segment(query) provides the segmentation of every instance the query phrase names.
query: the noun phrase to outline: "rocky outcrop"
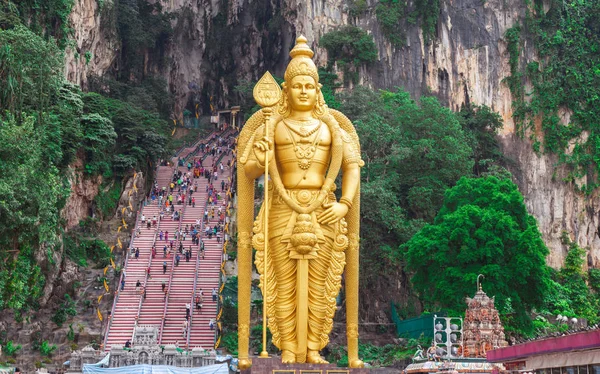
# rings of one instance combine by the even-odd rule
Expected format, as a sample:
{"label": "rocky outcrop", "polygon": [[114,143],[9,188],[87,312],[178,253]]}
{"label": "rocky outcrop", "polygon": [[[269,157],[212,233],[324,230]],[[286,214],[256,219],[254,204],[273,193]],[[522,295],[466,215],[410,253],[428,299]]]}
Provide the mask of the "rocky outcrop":
{"label": "rocky outcrop", "polygon": [[[112,0],[106,0],[102,2],[95,0],[75,0],[70,17],[71,26],[73,30],[72,43],[66,50],[65,63],[65,75],[68,80],[85,88],[89,77],[93,75],[101,76],[105,74],[112,65],[115,60],[119,45],[115,43],[116,38],[110,36],[116,31],[111,29],[109,19],[104,14],[102,10],[112,5]],[[99,3],[103,4],[101,9]]]}
{"label": "rocky outcrop", "polygon": [[79,224],[79,221],[92,215],[92,203],[98,192],[99,187],[102,182],[102,176],[90,177],[84,176],[81,170],[82,162],[78,159],[74,164],[69,167],[69,180],[71,192],[61,213],[61,217],[66,221],[66,226],[67,230]]}

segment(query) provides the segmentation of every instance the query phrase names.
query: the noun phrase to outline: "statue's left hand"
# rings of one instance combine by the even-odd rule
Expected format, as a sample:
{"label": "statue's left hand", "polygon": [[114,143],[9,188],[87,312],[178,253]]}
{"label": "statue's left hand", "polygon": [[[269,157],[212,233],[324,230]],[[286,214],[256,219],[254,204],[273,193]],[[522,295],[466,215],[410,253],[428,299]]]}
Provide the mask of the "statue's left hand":
{"label": "statue's left hand", "polygon": [[348,212],[348,206],[344,204],[335,202],[333,203],[327,204],[323,206],[327,209],[321,213],[317,218],[319,223],[324,224],[331,224],[336,222],[343,218]]}

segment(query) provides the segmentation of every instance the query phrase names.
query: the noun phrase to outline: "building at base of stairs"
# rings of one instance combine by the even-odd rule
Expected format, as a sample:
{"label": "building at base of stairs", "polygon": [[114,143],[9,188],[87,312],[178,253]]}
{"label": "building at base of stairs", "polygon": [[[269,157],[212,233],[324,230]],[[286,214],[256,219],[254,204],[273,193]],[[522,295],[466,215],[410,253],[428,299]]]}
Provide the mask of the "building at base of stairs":
{"label": "building at base of stairs", "polygon": [[[172,345],[159,346],[157,342],[158,330],[155,326],[139,326],[135,328],[133,341],[130,347],[119,345],[113,345],[108,354],[108,360],[105,352],[88,347],[72,353],[68,373],[120,373],[111,368],[127,368],[126,373],[138,373],[133,366],[140,366],[140,371],[144,365],[167,365],[172,368],[163,372],[175,374],[179,373],[175,368],[197,368],[209,366],[217,369],[217,355],[214,349],[207,350],[200,347],[196,347],[190,350],[184,350]],[[105,371],[96,371],[103,366],[110,368]],[[223,373],[229,373],[225,362]],[[184,373],[196,374],[196,371],[188,371]],[[222,373],[217,370],[209,373]],[[152,373],[156,372],[154,366]]]}

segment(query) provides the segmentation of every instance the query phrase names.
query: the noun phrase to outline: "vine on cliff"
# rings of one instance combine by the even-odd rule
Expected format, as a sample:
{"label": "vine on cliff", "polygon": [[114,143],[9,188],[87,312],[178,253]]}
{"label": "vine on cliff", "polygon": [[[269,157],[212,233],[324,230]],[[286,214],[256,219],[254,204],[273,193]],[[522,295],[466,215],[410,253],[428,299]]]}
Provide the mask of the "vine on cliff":
{"label": "vine on cliff", "polygon": [[347,25],[327,33],[322,36],[319,42],[320,46],[325,48],[328,53],[328,66],[329,70],[335,62],[344,71],[344,80],[348,81],[350,76],[355,83],[358,79],[357,68],[362,64],[367,64],[376,61],[378,53],[377,48],[372,37],[365,31],[355,26]]}
{"label": "vine on cliff", "polygon": [[[565,180],[569,182],[582,181],[575,186],[588,193],[599,185],[600,159],[600,96],[597,88],[600,84],[600,2],[587,0],[577,1],[572,0],[566,1],[552,0],[548,12],[544,10],[541,1],[536,1],[527,13],[525,28],[533,41],[539,55],[539,61],[529,61],[524,67],[519,62],[519,27],[509,29],[505,36],[507,40],[510,54],[511,75],[507,82],[513,96],[515,121],[517,128],[522,135],[529,129],[543,130],[543,140],[532,135],[537,150],[543,142],[543,151],[558,154],[560,163],[569,166],[570,173]],[[525,93],[521,77],[526,77],[532,85],[531,92]],[[535,120],[541,125],[537,129]]]}
{"label": "vine on cliff", "polygon": [[406,0],[379,0],[375,10],[377,18],[384,34],[393,45],[402,47],[406,44],[406,35],[401,24],[405,19],[408,24],[415,25],[419,20],[421,27],[425,44],[431,43],[436,35],[436,29],[440,11],[440,0],[414,0],[414,9],[408,9],[409,5]]}

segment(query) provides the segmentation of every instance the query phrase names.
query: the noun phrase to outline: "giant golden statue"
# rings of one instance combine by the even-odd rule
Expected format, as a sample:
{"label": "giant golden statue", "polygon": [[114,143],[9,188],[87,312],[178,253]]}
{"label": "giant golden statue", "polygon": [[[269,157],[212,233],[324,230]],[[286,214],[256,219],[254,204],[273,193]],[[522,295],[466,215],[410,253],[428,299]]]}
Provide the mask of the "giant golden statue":
{"label": "giant golden statue", "polygon": [[[301,35],[290,54],[292,58],[285,72],[282,92],[268,72],[254,88],[255,98],[263,108],[248,120],[238,139],[238,244],[239,365],[242,369],[251,366],[248,352],[252,247],[257,250],[255,262],[261,277],[261,287],[266,304],[266,313],[273,343],[282,350],[282,363],[327,363],[318,353],[328,342],[345,266],[345,284],[349,365],[354,368],[364,366],[358,357],[359,188],[361,159],[359,141],[353,125],[343,114],[327,107],[320,89],[318,71],[312,59],[313,53]],[[254,180],[265,174],[267,169],[265,200],[258,215],[254,218]],[[336,201],[334,181],[342,171],[340,200]]]}

